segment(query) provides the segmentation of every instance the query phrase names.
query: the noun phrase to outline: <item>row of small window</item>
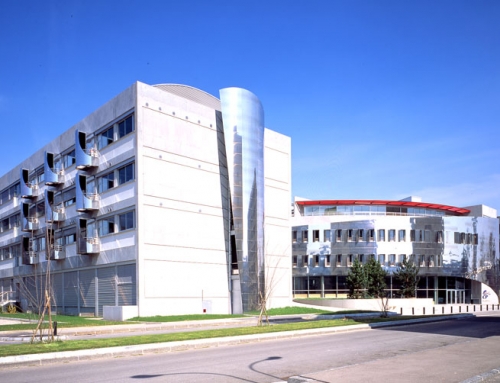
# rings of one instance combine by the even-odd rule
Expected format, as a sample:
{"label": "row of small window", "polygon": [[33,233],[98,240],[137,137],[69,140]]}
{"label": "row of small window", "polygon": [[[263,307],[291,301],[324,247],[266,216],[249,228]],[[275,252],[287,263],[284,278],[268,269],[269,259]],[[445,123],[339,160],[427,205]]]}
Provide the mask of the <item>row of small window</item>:
{"label": "row of small window", "polygon": [[20,226],[20,214],[18,213],[13,215],[9,217],[3,218],[0,222],[0,232],[2,232],[3,233]]}
{"label": "row of small window", "polygon": [[[382,242],[386,241],[393,242],[398,241],[404,243],[407,239],[406,229],[397,230],[393,229],[386,230],[382,229],[377,230],[377,237],[375,237],[375,229],[335,229],[334,242],[359,242],[363,241],[372,242],[377,241]],[[410,242],[432,242],[443,243],[443,231],[437,231],[412,229],[410,232]],[[309,240],[309,230],[298,231],[293,229],[292,234],[292,243],[300,242],[307,243]],[[330,238],[331,230],[323,230],[323,237],[320,238],[321,230],[312,230],[312,242],[319,242],[331,242]]]}
{"label": "row of small window", "polygon": [[[461,232],[454,232],[454,243],[457,244],[470,244],[477,245],[478,243],[478,234],[467,233]],[[446,241],[450,243],[450,240]]]}
{"label": "row of small window", "polygon": [[114,123],[110,126],[106,128],[103,132],[97,135],[97,148],[101,149],[107,146],[113,142],[129,134],[134,130],[133,115],[131,115],[116,123]]}
{"label": "row of small window", "polygon": [[0,249],[0,261],[6,260],[17,257],[21,255],[21,248],[19,244],[18,244],[10,246],[1,248]]}
{"label": "row of small window", "polygon": [[[110,216],[96,221],[97,233],[99,237],[114,233],[120,232],[128,230],[135,228],[135,211],[130,211],[114,216]],[[95,231],[94,224],[90,222],[87,226],[87,232],[90,237]]]}
{"label": "row of small window", "polygon": [[8,202],[14,198],[15,197],[19,196],[20,192],[20,184],[21,183],[17,182],[16,183],[5,189],[0,193],[0,204],[3,204]]}
{"label": "row of small window", "polygon": [[[306,255],[298,256],[293,256],[292,265],[294,267],[320,267],[320,260],[322,256],[324,259],[324,267],[331,267],[333,261],[336,267],[352,267],[355,259],[357,259],[362,264],[367,262],[371,258],[376,258],[381,265],[390,267],[393,266],[398,266],[407,258],[406,254],[387,254],[387,258],[385,254],[349,254],[347,255],[338,254],[334,255],[327,255],[323,256],[317,255],[310,256]],[[427,255],[417,255],[413,254],[409,256],[409,260],[421,267],[441,267],[442,263],[441,256]]]}
{"label": "row of small window", "polygon": [[313,206],[304,206],[304,216],[344,215],[385,215],[408,216],[444,216],[445,212],[440,210],[421,208],[415,208],[373,205],[343,205],[339,206],[331,205],[317,205]]}
{"label": "row of small window", "polygon": [[134,163],[131,163],[116,169],[108,173],[101,176],[97,177],[97,193],[101,193],[105,191],[128,182],[135,178],[135,170]]}

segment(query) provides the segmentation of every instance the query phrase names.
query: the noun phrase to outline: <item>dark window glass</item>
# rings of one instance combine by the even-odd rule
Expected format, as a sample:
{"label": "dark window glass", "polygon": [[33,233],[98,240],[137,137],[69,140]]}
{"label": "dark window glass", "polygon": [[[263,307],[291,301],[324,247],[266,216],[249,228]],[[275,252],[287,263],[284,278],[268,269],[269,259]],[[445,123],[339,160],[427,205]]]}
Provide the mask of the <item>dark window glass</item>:
{"label": "dark window glass", "polygon": [[129,116],[129,117],[122,121],[118,124],[119,132],[119,138],[121,138],[130,133],[133,131],[133,116]]}
{"label": "dark window glass", "polygon": [[134,213],[135,212],[132,211],[119,215],[119,230],[122,231],[130,229],[132,229],[135,227],[134,222]]}
{"label": "dark window glass", "polygon": [[134,179],[134,164],[130,164],[118,170],[118,180],[120,185]]}
{"label": "dark window glass", "polygon": [[98,140],[98,148],[100,149],[108,145],[113,142],[114,138],[113,126],[107,130],[99,135]]}

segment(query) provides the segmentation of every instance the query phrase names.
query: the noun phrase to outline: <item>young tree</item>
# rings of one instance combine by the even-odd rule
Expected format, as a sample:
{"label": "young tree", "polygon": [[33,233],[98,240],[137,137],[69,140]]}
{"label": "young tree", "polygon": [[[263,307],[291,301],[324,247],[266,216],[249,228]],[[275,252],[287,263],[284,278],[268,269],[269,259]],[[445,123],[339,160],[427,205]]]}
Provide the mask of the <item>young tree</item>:
{"label": "young tree", "polygon": [[419,267],[414,263],[409,260],[406,257],[398,268],[393,274],[396,279],[400,281],[401,285],[400,291],[402,298],[414,298],[417,286],[420,279],[418,275],[419,271]]}
{"label": "young tree", "polygon": [[346,282],[349,289],[349,298],[359,299],[360,298],[365,298],[366,293],[367,277],[363,266],[356,257],[347,277]]}
{"label": "young tree", "polygon": [[386,284],[385,280],[387,273],[382,267],[380,263],[374,258],[370,258],[368,262],[364,266],[367,279],[367,292],[368,296],[376,298],[383,297],[385,296],[384,291]]}

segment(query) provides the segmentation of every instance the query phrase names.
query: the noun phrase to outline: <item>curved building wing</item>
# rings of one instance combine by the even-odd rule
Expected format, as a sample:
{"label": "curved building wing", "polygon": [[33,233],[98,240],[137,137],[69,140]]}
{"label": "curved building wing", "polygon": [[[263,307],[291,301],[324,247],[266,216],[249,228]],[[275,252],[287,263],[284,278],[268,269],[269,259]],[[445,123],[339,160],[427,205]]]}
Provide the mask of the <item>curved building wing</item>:
{"label": "curved building wing", "polygon": [[220,91],[221,104],[231,199],[231,209],[234,232],[233,240],[235,245],[239,272],[242,306],[243,311],[247,311],[257,309],[259,304],[259,293],[263,291],[264,285],[264,171],[263,167],[264,153],[264,113],[260,100],[252,93],[242,88],[225,88]]}

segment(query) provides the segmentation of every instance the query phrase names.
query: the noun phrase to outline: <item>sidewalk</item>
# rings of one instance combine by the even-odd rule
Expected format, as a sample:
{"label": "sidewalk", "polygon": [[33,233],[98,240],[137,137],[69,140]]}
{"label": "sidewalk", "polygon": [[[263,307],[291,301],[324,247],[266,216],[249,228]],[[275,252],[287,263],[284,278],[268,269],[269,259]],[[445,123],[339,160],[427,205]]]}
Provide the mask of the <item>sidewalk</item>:
{"label": "sidewalk", "polygon": [[[95,349],[14,356],[0,358],[0,368],[24,365],[43,365],[56,362],[85,360],[106,357],[114,357],[118,355],[141,355],[149,353],[167,352],[247,343],[315,335],[329,334],[348,331],[367,330],[375,328],[405,325],[471,317],[472,313],[451,316],[445,316],[366,324],[353,325],[338,327],[281,332],[195,340],[137,345],[113,347]],[[85,339],[101,334],[114,334],[118,333],[124,336],[130,336],[139,335],[153,331],[164,333],[174,332],[180,329],[193,329],[202,330],[216,326],[222,327],[256,326],[256,318],[236,318],[232,319],[193,321],[165,323],[146,323],[104,326],[87,327],[60,329],[59,336],[64,336],[68,339],[73,336],[81,336]],[[295,316],[277,317],[270,318],[273,323],[286,321],[307,320],[315,319],[316,315],[293,315]],[[30,335],[29,331],[11,331],[2,333],[5,338]],[[342,315],[329,315],[328,319],[335,317],[345,317]],[[366,314],[357,314],[349,316],[361,315],[366,316]]]}

